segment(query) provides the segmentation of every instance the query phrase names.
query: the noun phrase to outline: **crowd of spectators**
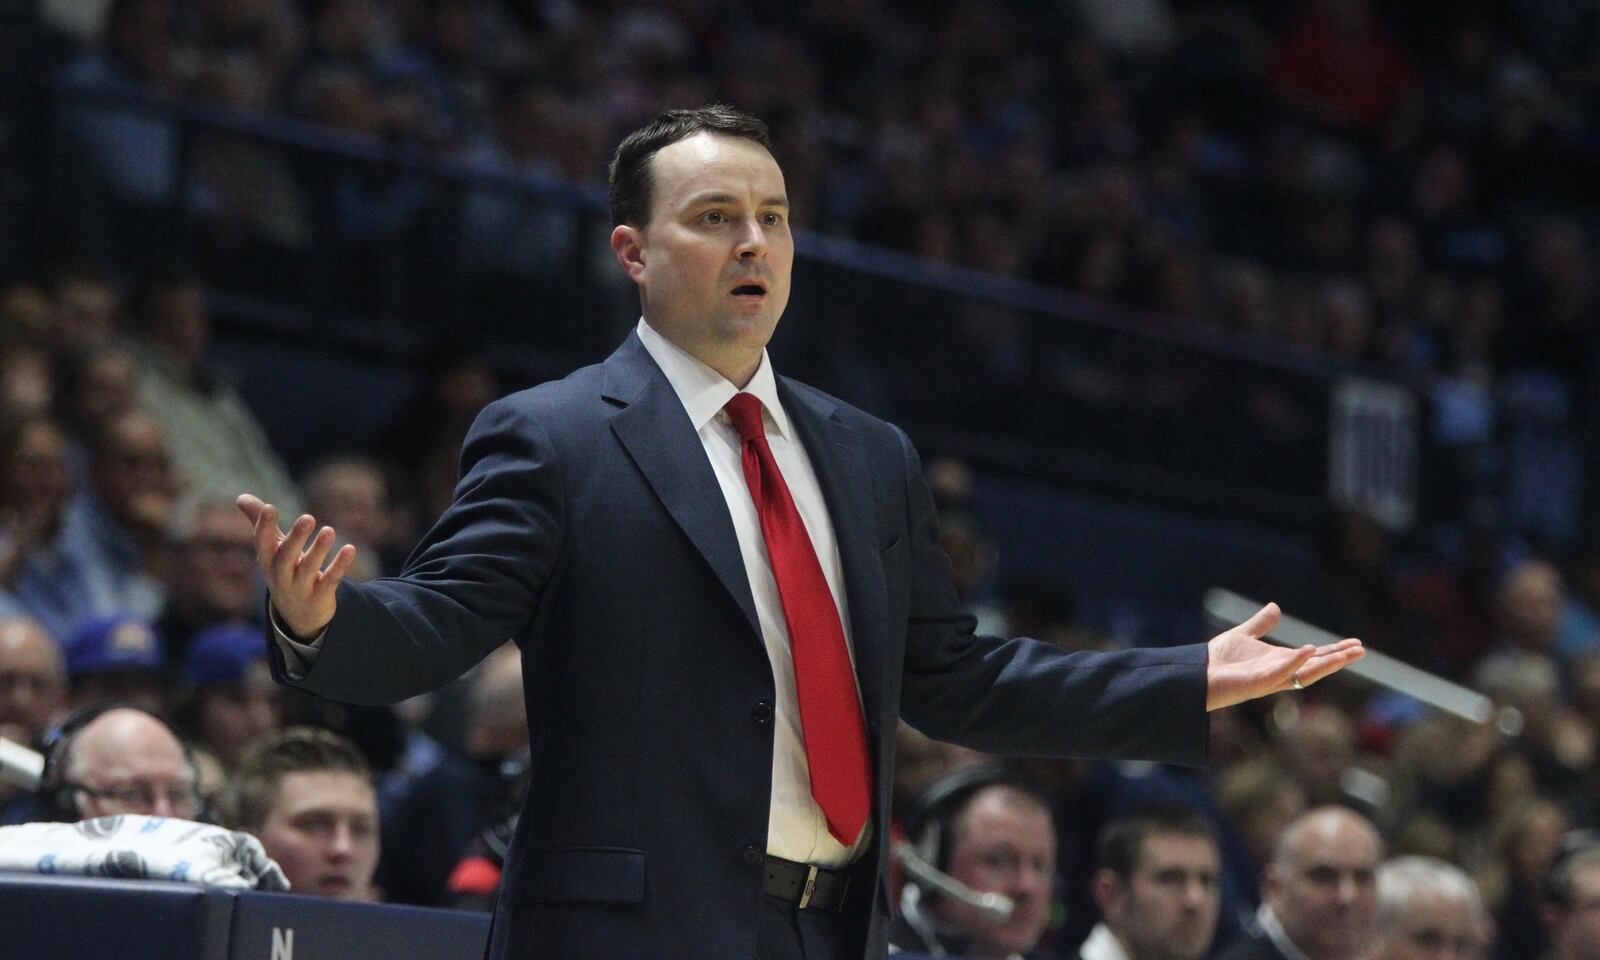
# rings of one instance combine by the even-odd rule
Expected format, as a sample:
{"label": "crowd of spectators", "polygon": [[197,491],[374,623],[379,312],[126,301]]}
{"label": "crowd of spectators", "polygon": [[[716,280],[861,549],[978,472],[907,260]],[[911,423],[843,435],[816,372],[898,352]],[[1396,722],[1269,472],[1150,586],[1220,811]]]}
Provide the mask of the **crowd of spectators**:
{"label": "crowd of spectators", "polygon": [[[1432,929],[1407,910],[1427,890],[1465,908],[1465,956],[1492,940],[1495,957],[1579,956],[1587,941],[1571,927],[1594,863],[1563,849],[1576,830],[1600,825],[1600,552],[1551,550],[1585,543],[1582,502],[1597,309],[1593,228],[1600,153],[1600,6],[1511,0],[1380,5],[1362,0],[1061,0],[1055,3],[765,2],[503,3],[496,0],[109,0],[99,18],[40,3],[56,74],[79,87],[146,94],[319,126],[343,138],[534,185],[597,185],[610,143],[660,108],[725,98],[771,121],[798,225],[939,261],[1037,281],[1090,299],[1122,323],[1377,371],[1406,380],[1433,399],[1431,429],[1471,469],[1505,470],[1510,507],[1414,562],[1380,523],[1353,513],[1330,525],[1324,567],[1301,613],[1485,693],[1507,709],[1480,727],[1351,681],[1214,715],[1209,773],[1114,763],[1028,762],[1052,809],[1056,908],[1043,938],[1069,956],[1098,928],[1116,936],[1141,861],[1096,862],[1100,828],[1155,798],[1201,811],[1219,855],[1217,953],[1266,915],[1289,937],[1354,938],[1395,959]],[[1,290],[0,296],[0,736],[38,745],[67,709],[117,700],[171,718],[195,754],[195,789],[214,815],[303,844],[311,886],[419,903],[479,902],[492,887],[474,867],[502,849],[526,738],[516,655],[496,654],[468,682],[392,710],[324,703],[271,686],[261,656],[262,598],[249,529],[231,499],[250,489],[295,514],[303,505],[362,548],[361,578],[394,571],[419,529],[447,502],[466,425],[498,389],[491,364],[470,354],[440,357],[418,402],[386,432],[292,475],[211,351],[210,278],[113,245],[107,263],[49,262]],[[403,235],[432,211],[420,183],[403,175],[343,176],[313,191],[300,168],[248,139],[202,140],[184,181],[170,128],[160,116],[80,104],[62,120],[89,171],[144,218],[176,201],[207,219],[209,253],[304,249],[328,229],[354,252],[370,238]],[[961,594],[989,631],[1021,630],[1074,648],[1111,642],[1073,621],[1068,583],[1018,593],[1003,589],[961,465],[934,461],[929,468]],[[462,255],[496,277],[545,282],[588,251],[569,212],[514,202],[488,185],[462,198]],[[904,732],[895,804],[902,816],[939,772],[981,759]],[[1322,905],[1296,860],[1339,830],[1345,900]],[[979,330],[995,363],[1007,363],[1003,331]],[[8,820],[32,816],[28,798],[0,794]],[[344,742],[281,732],[297,724],[338,731]],[[1494,440],[1507,455],[1495,467],[1472,455]]]}
{"label": "crowd of spectators", "polygon": [[[1064,0],[1054,3],[720,3],[713,0],[592,4],[487,0],[330,0],[326,2],[107,0],[104,20],[53,18],[65,78],[84,86],[180,97],[254,115],[278,115],[532,182],[602,183],[609,144],[664,106],[727,97],[771,122],[798,224],[931,258],[1022,277],[1157,312],[1154,322],[1269,338],[1288,348],[1482,384],[1510,367],[1531,366],[1576,387],[1589,361],[1578,345],[1595,296],[1591,260],[1598,87],[1593,10],[1508,0],[1395,6],[1348,0],[1280,4],[1234,0]],[[396,229],[419,210],[415,183],[346,183],[338,211],[314,211],[290,171],[268,154],[234,141],[200,145],[193,200],[229,226],[290,247],[306,242],[317,215],[334,215],[347,235]],[[161,201],[174,189],[175,143],[159,121],[92,111],[72,119],[94,169],[127,197]],[[475,254],[515,273],[557,269],[566,262],[549,251],[572,242],[559,218],[510,215],[484,197],[465,237]]]}
{"label": "crowd of spectators", "polygon": [[[498,390],[488,366],[467,354],[440,360],[436,381],[390,431],[309,466],[296,483],[210,350],[211,318],[206,282],[192,272],[157,264],[124,286],[86,269],[65,269],[43,285],[14,288],[5,302],[0,424],[8,457],[0,476],[0,737],[44,751],[56,771],[37,797],[0,784],[0,823],[129,812],[207,818],[257,833],[298,890],[343,897],[446,905],[458,896],[483,903],[482,885],[456,890],[455,867],[509,829],[528,740],[522,709],[520,659],[510,650],[496,654],[459,685],[395,709],[351,707],[279,688],[271,679],[263,633],[265,598],[252,529],[233,501],[244,490],[268,490],[291,510],[313,509],[361,551],[357,578],[390,572],[451,492],[455,455],[474,414]],[[380,869],[380,814],[393,839]]]}

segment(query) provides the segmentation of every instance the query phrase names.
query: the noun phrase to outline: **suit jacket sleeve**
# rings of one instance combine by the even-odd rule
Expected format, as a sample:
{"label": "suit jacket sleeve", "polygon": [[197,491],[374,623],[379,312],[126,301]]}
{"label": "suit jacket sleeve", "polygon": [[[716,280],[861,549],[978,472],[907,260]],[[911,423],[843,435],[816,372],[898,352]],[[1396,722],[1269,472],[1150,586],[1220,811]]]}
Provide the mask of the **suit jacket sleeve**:
{"label": "suit jacket sleeve", "polygon": [[268,643],[275,676],[325,696],[352,703],[393,703],[433,689],[462,674],[494,648],[524,632],[557,555],[564,529],[565,498],[555,446],[538,421],[504,399],[481,412],[462,448],[462,473],[453,502],[408,560],[401,577],[360,583],[344,582],[338,587],[336,615],[322,640],[318,657],[301,680],[291,679],[277,643]]}
{"label": "suit jacket sleeve", "polygon": [[962,611],[953,590],[948,559],[937,544],[934,507],[916,453],[903,433],[899,434],[906,470],[907,506],[906,562],[910,571],[906,644],[901,691],[901,714],[906,721],[929,736],[995,754],[1047,756],[1105,756],[1199,765],[1206,757],[1205,644],[1099,653],[1067,653],[1052,645],[1028,638],[1005,639],[976,635],[974,619]]}

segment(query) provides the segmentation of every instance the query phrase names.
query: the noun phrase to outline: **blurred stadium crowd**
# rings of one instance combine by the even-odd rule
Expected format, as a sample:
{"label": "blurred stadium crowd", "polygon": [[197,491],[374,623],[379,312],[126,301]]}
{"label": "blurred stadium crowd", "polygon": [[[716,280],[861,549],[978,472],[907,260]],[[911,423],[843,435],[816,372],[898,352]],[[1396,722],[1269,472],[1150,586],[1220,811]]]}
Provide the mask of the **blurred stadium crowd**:
{"label": "blurred stadium crowd", "polygon": [[[110,0],[104,4],[16,3],[5,75],[281,119],[439,164],[534,183],[597,188],[614,140],[662,108],[724,99],[769,121],[798,225],[941,263],[1038,282],[1082,298],[1106,322],[1243,347],[1396,380],[1430,399],[1428,431],[1455,452],[1439,494],[1460,505],[1454,548],[1424,551],[1356,511],[1329,520],[1315,589],[1294,612],[1484,692],[1517,713],[1478,728],[1352,680],[1212,715],[1210,771],[1030,760],[1019,766],[1048,793],[1060,849],[1049,946],[1073,956],[1105,905],[1091,895],[1095,837],[1105,823],[1152,800],[1183,803],[1210,818],[1221,848],[1219,953],[1252,919],[1282,831],[1306,809],[1352,807],[1378,825],[1387,853],[1437,856],[1469,872],[1494,922],[1477,953],[1526,960],[1552,950],[1552,868],[1600,823],[1600,538],[1595,535],[1596,202],[1600,202],[1600,2],[1304,0],[1060,0],[1056,2],[416,0]],[[497,655],[455,686],[391,710],[332,704],[272,687],[261,659],[262,598],[249,533],[231,498],[245,489],[316,516],[362,548],[361,577],[395,573],[418,532],[448,501],[459,443],[475,412],[502,389],[494,362],[470,351],[434,357],[416,402],[382,430],[292,474],[212,353],[211,285],[304,253],[331,220],[359,266],[362,238],[403,236],[431,215],[425,192],[406,176],[343,179],[329,192],[307,183],[305,168],[243,139],[199,140],[184,161],[161,116],[79,104],[51,119],[91,181],[125,207],[76,210],[75,243],[3,262],[0,323],[0,735],[38,745],[67,708],[119,699],[170,717],[199,754],[207,811],[238,823],[229,777],[254,744],[288,725],[322,726],[352,739],[371,768],[377,891],[397,903],[483,902],[527,747],[517,657]],[[955,458],[929,461],[959,588],[987,631],[1025,633],[1077,648],[1113,642],[1074,619],[1071,583],[1007,592],[973,505],[974,472]],[[499,277],[526,280],[588,255],[572,216],[503,203],[490,192],[465,198],[460,256]],[[201,252],[180,263],[131,241],[126,210],[150,223],[175,202],[206,224]],[[937,776],[980,759],[906,732],[901,741],[900,815]],[[1016,330],[1000,323],[955,335],[994,367],[1025,367]],[[1076,366],[1067,395],[1092,405],[1120,386]],[[1369,869],[1346,908],[1372,916],[1378,889]],[[1263,395],[1258,414],[1291,430],[1296,411]],[[8,178],[25,164],[14,125],[2,157]],[[11,822],[33,814],[27,797],[10,798]]]}

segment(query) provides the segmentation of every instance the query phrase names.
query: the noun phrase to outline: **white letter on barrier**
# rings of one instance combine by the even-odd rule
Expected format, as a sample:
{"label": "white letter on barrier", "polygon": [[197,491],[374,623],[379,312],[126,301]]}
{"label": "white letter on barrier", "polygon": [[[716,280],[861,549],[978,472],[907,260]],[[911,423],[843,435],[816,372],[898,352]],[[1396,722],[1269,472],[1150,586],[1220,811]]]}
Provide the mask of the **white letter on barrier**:
{"label": "white letter on barrier", "polygon": [[285,929],[274,927],[272,933],[271,960],[293,960],[293,946],[294,932],[292,928]]}

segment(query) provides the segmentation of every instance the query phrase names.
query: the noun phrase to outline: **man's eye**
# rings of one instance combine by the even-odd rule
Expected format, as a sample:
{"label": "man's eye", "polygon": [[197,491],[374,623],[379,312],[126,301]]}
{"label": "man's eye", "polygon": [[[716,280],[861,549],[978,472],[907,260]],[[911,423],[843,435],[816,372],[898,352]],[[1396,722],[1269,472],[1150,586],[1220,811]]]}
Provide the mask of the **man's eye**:
{"label": "man's eye", "polygon": [[324,834],[332,831],[333,824],[331,818],[321,815],[314,814],[303,817],[296,821],[296,826],[303,832],[315,834]]}
{"label": "man's eye", "polygon": [[775,213],[763,214],[763,224],[770,226],[776,226],[782,224],[782,215]]}
{"label": "man's eye", "polygon": [[703,215],[704,221],[710,224],[722,224],[726,219],[720,211],[710,211]]}

